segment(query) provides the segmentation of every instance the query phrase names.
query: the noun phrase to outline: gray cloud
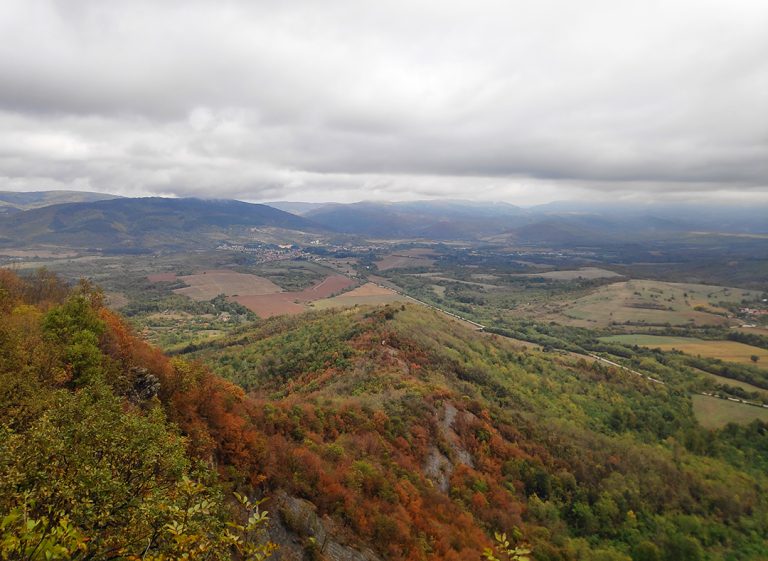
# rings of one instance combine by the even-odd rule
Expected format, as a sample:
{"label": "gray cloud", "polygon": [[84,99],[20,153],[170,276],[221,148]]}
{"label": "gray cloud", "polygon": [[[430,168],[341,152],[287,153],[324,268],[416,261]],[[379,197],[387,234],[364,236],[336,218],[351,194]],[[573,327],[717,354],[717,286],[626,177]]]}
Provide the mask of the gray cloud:
{"label": "gray cloud", "polygon": [[298,1],[76,1],[10,0],[0,5],[0,189],[76,188],[135,194],[217,195],[252,199],[358,200],[367,198],[476,197],[526,203],[574,196],[675,197],[768,201],[768,7],[762,1],[679,0],[661,3],[600,0],[410,2]]}

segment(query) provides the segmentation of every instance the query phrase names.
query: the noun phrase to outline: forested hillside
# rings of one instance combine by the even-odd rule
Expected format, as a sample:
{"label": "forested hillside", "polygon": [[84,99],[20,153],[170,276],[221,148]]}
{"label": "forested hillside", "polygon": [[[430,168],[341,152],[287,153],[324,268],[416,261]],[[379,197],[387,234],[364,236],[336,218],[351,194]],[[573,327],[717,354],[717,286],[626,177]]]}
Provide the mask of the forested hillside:
{"label": "forested hillside", "polygon": [[540,560],[583,559],[754,559],[766,555],[768,427],[758,422],[743,428],[733,425],[718,433],[705,430],[696,423],[680,371],[662,366],[654,373],[665,385],[573,355],[557,352],[543,353],[496,335],[479,333],[432,310],[412,305],[274,319],[197,350],[196,354],[224,376],[245,387],[260,405],[256,422],[266,436],[271,460],[264,468],[270,484],[307,499],[351,533],[370,544],[386,559],[477,559],[490,533],[505,530]]}
{"label": "forested hillside", "polygon": [[539,560],[748,560],[768,557],[768,426],[761,423],[709,432],[696,423],[689,398],[673,368],[653,372],[667,386],[563,352],[545,353],[500,336],[472,331],[464,325],[421,306],[390,306],[306,314],[253,323],[172,360],[136,337],[122,319],[103,306],[100,291],[84,282],[70,290],[43,271],[23,281],[5,270],[0,273],[0,559],[255,559],[271,551],[253,500],[268,498],[271,538],[283,546],[274,556],[281,559],[480,560],[497,532],[506,532],[511,545]]}
{"label": "forested hillside", "polygon": [[[168,358],[131,336],[121,320],[102,306],[100,291],[85,283],[70,291],[55,278],[43,272],[26,281],[0,269],[0,520],[0,560],[94,559],[168,560],[183,559],[261,559],[274,548],[254,535],[264,521],[256,503],[249,498],[263,450],[244,422],[248,417],[242,392],[201,368]],[[227,478],[222,481],[212,466],[232,466]]]}

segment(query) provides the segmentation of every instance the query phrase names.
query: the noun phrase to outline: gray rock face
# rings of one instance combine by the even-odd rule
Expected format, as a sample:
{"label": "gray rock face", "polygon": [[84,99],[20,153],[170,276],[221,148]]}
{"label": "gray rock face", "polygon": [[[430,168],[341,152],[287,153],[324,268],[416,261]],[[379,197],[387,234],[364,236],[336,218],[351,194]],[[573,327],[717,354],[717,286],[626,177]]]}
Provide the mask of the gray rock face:
{"label": "gray rock face", "polygon": [[[450,480],[456,464],[462,464],[474,468],[474,463],[470,453],[462,445],[461,440],[453,427],[459,412],[453,404],[446,401],[442,417],[437,426],[440,437],[448,444],[450,451],[444,448],[445,452],[441,451],[437,446],[431,446],[424,468],[424,474],[443,492],[449,492]],[[463,412],[462,415],[471,415],[471,413]],[[448,457],[447,452],[452,457]]]}
{"label": "gray rock face", "polygon": [[371,549],[359,550],[343,542],[340,532],[334,531],[334,523],[329,518],[322,518],[317,515],[316,508],[311,502],[291,496],[283,492],[278,492],[271,501],[272,516],[270,520],[269,539],[281,546],[274,558],[283,561],[295,561],[310,559],[308,546],[311,538],[314,542],[313,548],[324,559],[331,561],[383,561]]}
{"label": "gray rock face", "polygon": [[160,389],[160,381],[156,376],[148,372],[146,368],[138,367],[133,367],[129,370],[132,381],[132,385],[129,396],[130,401],[136,404],[148,401],[157,396]]}

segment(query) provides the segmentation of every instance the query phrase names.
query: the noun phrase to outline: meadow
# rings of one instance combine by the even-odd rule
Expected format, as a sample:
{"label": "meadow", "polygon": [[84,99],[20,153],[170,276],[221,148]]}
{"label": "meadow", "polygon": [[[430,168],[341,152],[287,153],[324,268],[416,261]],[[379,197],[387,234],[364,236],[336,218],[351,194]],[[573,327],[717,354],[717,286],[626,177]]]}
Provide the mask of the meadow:
{"label": "meadow", "polygon": [[558,270],[540,273],[529,273],[519,276],[543,278],[553,280],[559,280],[563,281],[583,279],[589,280],[607,278],[617,278],[622,276],[621,274],[605,269],[594,267],[585,267],[574,270]]}
{"label": "meadow", "polygon": [[758,357],[757,366],[768,364],[768,350],[733,341],[713,340],[705,340],[689,337],[662,336],[639,334],[631,334],[600,338],[604,341],[615,342],[630,345],[637,345],[652,348],[657,348],[668,351],[677,350],[687,354],[742,364],[755,364],[751,357]]}
{"label": "meadow", "polygon": [[729,324],[727,317],[728,307],[756,297],[756,292],[742,289],[718,286],[642,280],[631,280],[605,285],[587,295],[566,303],[557,315],[551,319],[566,324],[584,327],[604,327],[620,325],[647,326],[724,326]]}
{"label": "meadow", "polygon": [[709,429],[719,429],[730,423],[747,424],[755,420],[760,420],[768,423],[768,409],[760,407],[746,405],[719,398],[701,395],[693,395],[692,398],[694,414],[701,425]]}
{"label": "meadow", "polygon": [[353,307],[359,305],[379,305],[400,302],[413,301],[404,296],[398,294],[394,291],[384,287],[379,286],[373,283],[368,283],[345,293],[331,298],[319,300],[312,303],[312,308],[320,310],[331,308],[340,308]]}

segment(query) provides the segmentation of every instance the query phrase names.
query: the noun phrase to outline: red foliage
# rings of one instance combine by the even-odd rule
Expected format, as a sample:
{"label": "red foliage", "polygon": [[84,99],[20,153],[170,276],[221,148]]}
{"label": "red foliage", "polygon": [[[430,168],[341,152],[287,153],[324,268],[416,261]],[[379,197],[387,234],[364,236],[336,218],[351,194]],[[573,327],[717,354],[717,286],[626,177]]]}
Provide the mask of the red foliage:
{"label": "red foliage", "polygon": [[144,368],[159,379],[161,387],[159,396],[171,420],[176,423],[188,438],[190,451],[196,456],[213,462],[217,465],[234,467],[242,477],[254,484],[260,482],[259,475],[263,467],[266,454],[264,437],[251,421],[256,415],[254,403],[246,397],[242,389],[235,385],[214,375],[202,365],[169,359],[158,350],[137,337],[125,323],[113,312],[102,308],[99,313],[107,328],[102,340],[102,349],[127,371],[132,367]]}

